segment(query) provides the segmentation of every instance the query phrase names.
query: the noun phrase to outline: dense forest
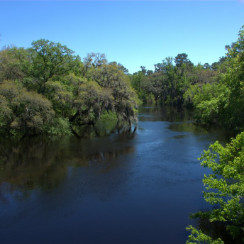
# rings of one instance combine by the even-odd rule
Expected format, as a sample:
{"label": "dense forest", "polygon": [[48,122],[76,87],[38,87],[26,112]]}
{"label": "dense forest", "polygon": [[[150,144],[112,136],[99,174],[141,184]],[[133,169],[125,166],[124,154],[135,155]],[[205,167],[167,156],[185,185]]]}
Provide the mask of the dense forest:
{"label": "dense forest", "polygon": [[131,75],[131,83],[141,100],[145,103],[152,103],[176,106],[180,108],[184,106],[194,109],[195,122],[204,125],[216,125],[225,128],[240,131],[243,129],[244,119],[244,92],[243,88],[244,74],[244,29],[242,28],[239,33],[239,36],[237,41],[226,47],[227,52],[225,56],[220,58],[218,62],[214,62],[213,64],[195,65],[189,60],[187,53],[178,54],[174,59],[170,57],[155,65],[155,71],[147,70],[142,66],[140,71]]}
{"label": "dense forest", "polygon": [[207,125],[214,124],[226,128],[238,131],[242,130],[244,116],[243,79],[244,63],[243,59],[244,31],[242,27],[237,41],[229,46],[226,46],[227,54],[214,64],[194,65],[185,53],[178,54],[174,59],[170,57],[155,65],[155,71],[147,70],[143,67],[137,72],[131,75],[124,66],[115,62],[108,62],[103,54],[90,53],[83,61],[74,52],[63,45],[46,40],[40,40],[33,42],[31,48],[6,47],[0,53],[0,130],[1,134],[16,136],[43,134],[59,135],[70,134],[82,135],[82,131],[92,127],[94,132],[99,135],[112,131],[117,127],[129,126],[136,121],[138,103],[146,103],[176,106],[180,108],[184,106],[194,109],[195,121],[200,124]]}
{"label": "dense forest", "polygon": [[203,181],[205,188],[204,199],[215,207],[211,211],[194,214],[201,219],[207,219],[210,225],[216,223],[222,227],[220,232],[207,235],[209,231],[199,230],[191,226],[187,228],[192,232],[187,243],[222,243],[225,238],[236,243],[243,238],[243,224],[244,214],[242,202],[244,191],[244,170],[243,166],[244,158],[243,148],[244,140],[243,128],[244,124],[244,28],[241,28],[237,41],[226,47],[227,53],[216,62],[211,64],[193,64],[186,53],[179,54],[174,58],[169,57],[156,65],[154,70],[147,70],[143,65],[139,71],[131,75],[124,66],[115,62],[108,62],[104,54],[90,53],[83,60],[66,46],[43,39],[32,42],[31,48],[5,47],[0,52],[0,131],[1,137],[9,137],[22,138],[26,136],[43,135],[59,136],[73,134],[81,138],[86,134],[98,136],[108,134],[115,130],[128,129],[137,121],[137,111],[140,104],[149,104],[173,106],[180,110],[185,107],[193,110],[195,123],[206,126],[216,126],[232,131],[238,136],[225,146],[217,142],[212,145],[205,151],[200,159],[203,166],[211,169],[213,173],[205,177]]}
{"label": "dense forest", "polygon": [[124,72],[125,68],[121,65],[114,62],[109,64],[103,55],[91,53],[82,62],[78,56],[74,55],[74,52],[61,44],[42,39],[32,43],[32,47],[27,49],[12,47],[8,47],[0,51],[0,133],[18,137],[40,134],[59,135],[69,134],[73,133],[80,136],[92,128],[95,134],[103,134],[108,133],[116,127],[129,126],[136,120],[137,97],[130,85],[129,77]]}

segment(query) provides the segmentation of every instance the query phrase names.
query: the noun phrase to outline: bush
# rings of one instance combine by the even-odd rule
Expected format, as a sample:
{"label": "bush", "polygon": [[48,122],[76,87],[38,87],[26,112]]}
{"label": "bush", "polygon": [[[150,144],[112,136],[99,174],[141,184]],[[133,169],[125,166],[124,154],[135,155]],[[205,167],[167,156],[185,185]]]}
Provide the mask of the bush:
{"label": "bush", "polygon": [[98,134],[103,135],[105,135],[111,133],[115,128],[117,124],[118,120],[117,116],[115,112],[109,112],[105,111],[107,112],[103,112],[98,120],[95,125],[95,128]]}
{"label": "bush", "polygon": [[45,126],[45,131],[47,134],[57,136],[70,135],[72,134],[69,121],[67,118],[54,118],[51,123],[50,125]]}
{"label": "bush", "polygon": [[[240,240],[244,241],[244,232],[243,228],[244,224],[244,210],[243,206],[244,188],[244,143],[244,131],[224,147],[218,141],[211,145],[208,150],[204,151],[200,159],[202,166],[210,168],[213,172],[207,176],[204,176],[203,183],[205,187],[204,196],[205,201],[214,206],[214,208],[207,212],[200,212],[196,214],[197,217],[206,218],[212,223],[221,223],[225,228],[225,232],[230,235],[233,244],[236,241]],[[204,233],[191,226],[187,229],[192,233],[189,237],[189,243],[201,243],[203,235],[206,236],[207,233]],[[222,239],[222,235],[218,237]],[[212,237],[208,237],[210,241]],[[215,243],[216,242],[207,242],[208,243]]]}
{"label": "bush", "polygon": [[55,113],[53,111],[51,102],[47,99],[41,95],[35,92],[30,92],[16,83],[8,81],[0,84],[0,88],[1,104],[3,105],[0,110],[2,121],[5,121],[4,126],[5,130],[14,134],[18,133],[25,134],[36,134],[44,132],[44,126],[50,123]]}

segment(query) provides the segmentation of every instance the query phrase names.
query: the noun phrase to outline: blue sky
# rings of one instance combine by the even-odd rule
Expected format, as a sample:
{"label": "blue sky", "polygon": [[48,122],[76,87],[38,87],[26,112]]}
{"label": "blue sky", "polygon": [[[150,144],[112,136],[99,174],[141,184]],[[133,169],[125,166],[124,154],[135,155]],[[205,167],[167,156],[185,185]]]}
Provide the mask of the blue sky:
{"label": "blue sky", "polygon": [[96,52],[105,53],[109,61],[116,61],[121,63],[132,72],[139,70],[141,65],[153,70],[154,65],[169,56],[174,57],[179,53],[186,52],[194,63],[212,63],[225,54],[225,45],[235,41],[239,30],[244,23],[244,2],[227,0],[223,1],[159,1],[82,1],[18,1],[0,1],[0,47],[11,44],[18,46],[29,47],[32,41],[43,38],[64,44],[73,50],[83,58],[90,52]]}

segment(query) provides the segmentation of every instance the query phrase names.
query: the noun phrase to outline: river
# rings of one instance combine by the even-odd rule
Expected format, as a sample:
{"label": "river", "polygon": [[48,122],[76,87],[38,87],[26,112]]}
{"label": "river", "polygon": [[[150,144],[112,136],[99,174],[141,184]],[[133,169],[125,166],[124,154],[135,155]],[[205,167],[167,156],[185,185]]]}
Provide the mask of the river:
{"label": "river", "polygon": [[222,133],[215,131],[209,131],[193,125],[186,114],[175,112],[174,113],[155,108],[143,108],[140,113],[137,131],[133,134],[115,134],[104,137],[88,139],[79,139],[72,137],[53,140],[34,138],[28,138],[17,144],[2,143],[0,149],[0,230],[1,244],[8,243],[107,243],[166,243],[172,244],[185,243],[188,234],[185,227],[196,222],[188,218],[190,214],[208,207],[202,198],[202,178],[207,169],[202,168],[197,159],[203,150],[216,139],[223,140]]}

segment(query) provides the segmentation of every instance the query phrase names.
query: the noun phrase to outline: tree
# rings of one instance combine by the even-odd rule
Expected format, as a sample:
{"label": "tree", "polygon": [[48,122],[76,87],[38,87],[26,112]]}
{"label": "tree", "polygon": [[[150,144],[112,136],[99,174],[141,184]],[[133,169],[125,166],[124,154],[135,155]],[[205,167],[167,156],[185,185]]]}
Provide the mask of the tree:
{"label": "tree", "polygon": [[55,43],[44,39],[32,42],[32,46],[29,50],[31,54],[32,64],[32,69],[30,75],[35,78],[39,85],[39,91],[43,93],[44,85],[47,81],[55,76],[62,76],[74,71],[79,63],[79,57],[74,55],[74,52],[65,46],[59,43]]}
{"label": "tree", "polygon": [[110,91],[113,98],[113,104],[114,104],[113,108],[117,114],[120,118],[119,120],[130,124],[136,120],[137,108],[136,110],[137,104],[137,95],[131,87],[130,80],[121,69],[117,63],[104,64],[96,68],[97,69],[92,68],[87,72],[87,76],[88,80],[94,81],[102,87],[104,91]]}
{"label": "tree", "polygon": [[186,101],[191,101],[195,110],[195,115],[198,123],[205,124],[216,124],[226,128],[238,131],[242,131],[244,123],[244,50],[244,32],[243,29],[239,32],[238,40],[227,47],[227,55],[219,61],[213,74],[214,78],[209,77],[204,79],[209,82],[205,84],[198,83],[195,85],[189,87],[184,96]]}
{"label": "tree", "polygon": [[[235,138],[231,140],[231,142],[224,147],[218,142],[216,142],[210,146],[208,150],[204,151],[200,159],[202,167],[207,167],[213,171],[208,176],[204,175],[203,183],[205,187],[204,196],[205,201],[214,206],[214,208],[207,212],[200,212],[194,215],[197,217],[206,218],[213,223],[220,223],[224,226],[226,234],[228,233],[233,243],[240,241],[244,242],[244,232],[243,228],[244,224],[244,213],[243,202],[242,200],[244,196],[244,164],[243,166],[244,158],[244,131]],[[215,241],[206,233],[204,233],[191,226],[187,229],[192,233],[189,237],[189,241],[186,243],[202,243],[202,241],[209,243],[223,243],[224,233],[220,233],[217,237]]]}
{"label": "tree", "polygon": [[[137,96],[132,88],[127,74],[128,70],[122,65],[116,62],[108,63],[104,54],[92,53],[87,56],[82,64],[79,57],[75,55],[73,51],[63,45],[43,39],[32,42],[32,47],[28,49],[20,48],[6,48],[0,52],[0,133],[13,134],[51,134],[55,135],[70,134],[71,129],[87,125],[93,128],[101,128],[102,124],[105,125],[111,129],[115,124],[126,125],[130,125],[136,120],[137,108]],[[107,123],[110,118],[113,123]]]}
{"label": "tree", "polygon": [[143,90],[145,90],[148,94],[152,94],[154,98],[155,103],[158,104],[158,103],[162,98],[163,93],[162,80],[162,76],[158,73],[154,73],[149,76],[146,76],[143,78],[141,86]]}
{"label": "tree", "polygon": [[107,64],[108,61],[107,60],[105,54],[95,53],[89,53],[84,59],[84,64],[87,70],[87,68],[95,67],[96,68],[101,66]]}
{"label": "tree", "polygon": [[188,59],[188,55],[186,53],[182,53],[180,54],[179,54],[176,56],[174,60],[177,67],[182,67],[184,64],[188,66],[193,66],[193,63]]}
{"label": "tree", "polygon": [[51,102],[47,99],[41,95],[34,92],[30,92],[23,88],[21,84],[16,83],[12,82],[3,82],[0,86],[0,102],[3,106],[0,111],[1,123],[1,129],[9,132],[14,135],[18,134],[22,135],[26,135],[37,134],[45,131],[45,127],[51,122],[55,114],[52,108]]}
{"label": "tree", "polygon": [[30,56],[29,55],[28,51],[23,48],[9,47],[8,47],[0,51],[0,82],[4,81],[5,80],[23,80],[26,76],[26,74],[31,66]]}

